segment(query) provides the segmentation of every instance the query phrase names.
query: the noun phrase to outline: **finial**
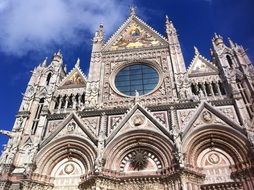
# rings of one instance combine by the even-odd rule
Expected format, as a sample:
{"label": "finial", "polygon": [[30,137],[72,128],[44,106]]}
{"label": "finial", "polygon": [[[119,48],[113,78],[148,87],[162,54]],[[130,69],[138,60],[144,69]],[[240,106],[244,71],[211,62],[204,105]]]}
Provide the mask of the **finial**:
{"label": "finial", "polygon": [[220,37],[216,34],[218,33],[214,33],[215,38],[219,38]]}
{"label": "finial", "polygon": [[166,17],[166,23],[169,24],[170,23],[168,15],[164,16]]}
{"label": "finial", "polygon": [[131,16],[135,16],[136,14],[136,7],[132,6],[130,8],[130,14]]}
{"label": "finial", "polygon": [[47,58],[46,56],[42,64],[42,67],[45,67],[47,64]]}
{"label": "finial", "polygon": [[234,42],[232,41],[230,37],[228,37],[228,40],[231,48],[234,48],[235,46]]}
{"label": "finial", "polygon": [[56,55],[61,56],[62,56],[61,51],[61,49],[59,49]]}
{"label": "finial", "polygon": [[65,63],[64,68],[65,73],[67,73],[67,65]]}
{"label": "finial", "polygon": [[212,49],[210,47],[210,53],[212,57],[214,53]]}
{"label": "finial", "polygon": [[195,53],[196,55],[200,54],[198,49],[195,45],[194,47]]}
{"label": "finial", "polygon": [[78,57],[75,65],[75,67],[80,67],[80,59]]}

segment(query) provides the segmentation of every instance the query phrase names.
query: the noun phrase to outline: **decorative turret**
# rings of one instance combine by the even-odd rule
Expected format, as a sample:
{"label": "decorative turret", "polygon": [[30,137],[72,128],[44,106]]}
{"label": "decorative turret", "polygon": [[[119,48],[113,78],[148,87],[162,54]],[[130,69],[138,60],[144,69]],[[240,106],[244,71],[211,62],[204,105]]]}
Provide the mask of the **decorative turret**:
{"label": "decorative turret", "polygon": [[228,39],[230,46],[232,49],[236,47],[236,45],[228,36]]}
{"label": "decorative turret", "polygon": [[43,62],[41,66],[44,67],[48,66],[47,65],[47,57],[46,57]]}
{"label": "decorative turret", "polygon": [[222,49],[225,45],[223,39],[223,37],[219,35],[216,33],[215,33],[213,38],[212,41],[214,49]]}
{"label": "decorative turret", "polygon": [[60,50],[56,53],[54,53],[52,60],[52,64],[55,65],[61,65],[63,62],[63,57]]}
{"label": "decorative turret", "polygon": [[98,29],[95,33],[93,40],[92,39],[93,43],[92,52],[96,52],[100,51],[104,42],[103,39],[104,41],[104,29],[103,24],[100,24]]}

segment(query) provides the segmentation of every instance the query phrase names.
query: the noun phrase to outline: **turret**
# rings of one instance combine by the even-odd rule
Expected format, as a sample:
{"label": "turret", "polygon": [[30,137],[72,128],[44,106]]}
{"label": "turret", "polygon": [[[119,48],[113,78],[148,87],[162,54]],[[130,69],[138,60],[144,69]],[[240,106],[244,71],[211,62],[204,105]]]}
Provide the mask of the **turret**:
{"label": "turret", "polygon": [[101,50],[104,40],[104,29],[102,24],[100,24],[98,29],[95,33],[93,40],[92,39],[93,43],[92,52],[97,52]]}

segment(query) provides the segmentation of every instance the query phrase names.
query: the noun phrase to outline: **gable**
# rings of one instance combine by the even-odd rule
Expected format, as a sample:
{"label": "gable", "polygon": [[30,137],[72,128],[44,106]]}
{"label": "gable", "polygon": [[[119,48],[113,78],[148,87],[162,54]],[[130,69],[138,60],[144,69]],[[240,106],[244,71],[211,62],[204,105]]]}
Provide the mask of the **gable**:
{"label": "gable", "polygon": [[77,66],[75,66],[75,67],[63,80],[60,85],[59,88],[77,88],[86,86],[86,78],[79,67]]}
{"label": "gable", "polygon": [[218,74],[218,69],[210,62],[200,55],[198,54],[197,56],[196,54],[189,68],[188,73],[191,76],[199,76],[203,74]]}
{"label": "gable", "polygon": [[85,127],[81,119],[79,119],[77,115],[74,113],[72,113],[63,121],[56,126],[55,125],[55,129],[50,133],[48,133],[48,135],[44,141],[42,142],[41,146],[43,146],[47,144],[51,141],[62,137],[73,136],[78,136],[82,138],[86,138],[93,142],[95,144],[97,143],[96,134],[89,128]]}
{"label": "gable", "polygon": [[114,34],[105,46],[106,51],[107,50],[120,50],[127,49],[151,47],[165,45],[167,45],[167,41],[150,27],[142,21],[135,16],[131,16],[127,21],[117,32],[118,33]]}
{"label": "gable", "polygon": [[209,104],[205,102],[202,102],[201,104],[195,112],[192,111],[194,110],[190,110],[191,115],[190,113],[189,121],[184,128],[183,136],[185,136],[188,132],[189,131],[196,129],[195,128],[204,126],[209,125],[215,125],[226,126],[231,127],[237,130],[242,132],[242,129],[236,119],[236,115],[235,111],[233,107],[228,107],[222,108],[224,107],[217,108],[216,106],[216,108]]}
{"label": "gable", "polygon": [[151,113],[142,107],[138,104],[136,104],[128,113],[123,116],[109,136],[106,142],[108,144],[113,138],[129,131],[142,130],[148,130],[153,131],[169,136],[169,133],[163,123],[160,121]]}

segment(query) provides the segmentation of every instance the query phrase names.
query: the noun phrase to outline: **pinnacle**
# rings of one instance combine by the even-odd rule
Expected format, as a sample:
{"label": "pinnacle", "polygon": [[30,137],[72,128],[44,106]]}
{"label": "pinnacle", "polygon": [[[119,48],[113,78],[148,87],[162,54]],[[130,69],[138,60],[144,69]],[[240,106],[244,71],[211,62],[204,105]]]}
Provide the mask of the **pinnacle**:
{"label": "pinnacle", "polygon": [[136,7],[132,6],[130,8],[130,16],[135,16],[136,14]]}
{"label": "pinnacle", "polygon": [[80,58],[77,58],[77,60],[75,66],[76,67],[80,67]]}

